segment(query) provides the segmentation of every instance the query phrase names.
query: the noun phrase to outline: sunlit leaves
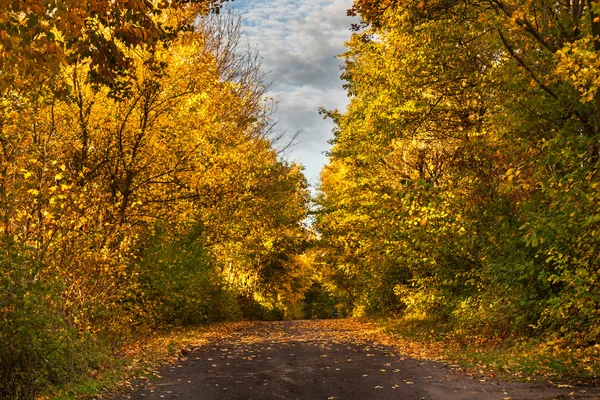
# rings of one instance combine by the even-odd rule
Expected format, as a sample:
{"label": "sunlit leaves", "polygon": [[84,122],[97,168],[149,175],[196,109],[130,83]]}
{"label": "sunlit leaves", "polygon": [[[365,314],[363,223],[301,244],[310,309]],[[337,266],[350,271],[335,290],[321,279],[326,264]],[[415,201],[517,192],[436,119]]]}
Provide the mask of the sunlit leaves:
{"label": "sunlit leaves", "polygon": [[[349,40],[343,77],[351,99],[346,113],[325,112],[337,125],[329,166],[323,171],[318,225],[325,245],[323,261],[345,279],[337,282],[350,290],[356,308],[372,312],[399,311],[421,318],[437,318],[490,335],[527,334],[558,331],[576,341],[597,333],[580,335],[574,326],[595,326],[590,316],[598,306],[597,293],[588,284],[596,281],[597,257],[596,207],[600,114],[598,107],[596,2],[551,5],[535,1],[451,2],[431,1],[355,2],[353,12],[360,13],[366,26]],[[584,295],[584,287],[596,294]]]}
{"label": "sunlit leaves", "polygon": [[[104,45],[78,53],[79,40],[65,47],[72,58],[48,58],[48,63],[31,70],[19,63],[5,71],[13,82],[0,86],[0,260],[8,266],[0,271],[0,304],[17,305],[3,290],[13,280],[46,308],[40,320],[5,311],[0,323],[17,326],[0,339],[0,344],[12,343],[20,328],[44,338],[40,346],[71,348],[70,340],[95,345],[102,339],[109,348],[117,348],[136,331],[167,325],[193,324],[211,320],[240,318],[242,311],[267,308],[283,313],[300,300],[292,286],[303,280],[297,256],[303,251],[309,236],[303,223],[307,210],[307,188],[301,166],[281,161],[268,136],[272,126],[264,99],[265,84],[261,81],[259,58],[236,53],[241,33],[239,22],[227,20],[199,21],[195,29],[170,30],[168,23],[188,23],[198,10],[188,10],[187,2],[163,2],[147,11],[152,4],[133,1],[98,10],[102,2],[90,2],[80,12],[101,12],[119,20],[120,33],[77,19],[59,29],[84,29],[83,42],[98,28]],[[0,396],[9,392],[18,398],[22,386],[38,390],[37,374],[53,374],[44,363],[28,371],[7,365],[10,377],[0,382]],[[53,381],[64,382],[88,367],[82,355],[82,369],[57,367]],[[230,54],[217,56],[213,51],[219,40],[226,41]],[[54,341],[45,337],[54,324],[65,332]],[[27,64],[33,61],[21,53],[1,54],[3,62],[13,56]],[[148,18],[150,25],[131,27],[128,18]],[[82,5],[65,3],[66,10],[56,10],[56,18]],[[16,388],[2,385],[14,380],[13,369],[22,375]],[[249,310],[242,310],[237,298],[248,300]],[[223,73],[224,64],[236,71],[235,77]],[[67,351],[57,356],[59,365],[67,360]],[[20,14],[3,4],[5,15]],[[25,40],[20,31],[7,40]],[[32,271],[17,273],[21,263]],[[119,91],[120,82],[126,84],[126,95]],[[33,81],[32,74],[40,74],[41,81]],[[54,40],[63,40],[56,31]]]}
{"label": "sunlit leaves", "polygon": [[181,31],[188,30],[196,14],[206,14],[211,8],[218,9],[222,0],[172,1],[145,1],[141,0],[119,1],[98,0],[86,1],[27,0],[3,2],[0,8],[0,88],[21,87],[33,81],[37,84],[57,84],[56,77],[62,65],[77,63],[86,60],[90,62],[89,76],[93,82],[110,86],[117,94],[130,86],[129,77],[134,74],[133,60],[127,49],[140,48],[152,51],[161,43],[172,40]]}

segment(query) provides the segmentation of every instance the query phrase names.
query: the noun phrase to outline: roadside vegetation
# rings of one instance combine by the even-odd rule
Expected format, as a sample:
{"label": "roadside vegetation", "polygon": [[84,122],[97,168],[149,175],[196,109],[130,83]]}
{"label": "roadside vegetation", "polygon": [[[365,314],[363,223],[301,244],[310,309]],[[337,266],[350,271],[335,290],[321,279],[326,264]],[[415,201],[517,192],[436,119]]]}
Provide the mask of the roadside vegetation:
{"label": "roadside vegetation", "polygon": [[271,103],[265,100],[265,86],[258,56],[241,46],[240,21],[211,1],[156,2],[95,0],[2,2],[0,11],[0,399],[30,399],[51,388],[78,385],[118,362],[121,352],[158,332],[220,321],[285,318],[301,314],[303,286],[309,285],[300,257],[311,236],[303,223],[307,215],[308,192],[301,166],[280,160],[272,132]]}
{"label": "roadside vegetation", "polygon": [[391,335],[390,343],[405,354],[420,358],[439,360],[464,368],[468,373],[510,381],[541,381],[550,382],[560,385],[597,385],[600,374],[600,346],[573,346],[564,340],[552,340],[536,337],[518,337],[500,340],[487,338],[480,335],[467,335],[427,321],[417,321],[406,318],[374,318],[369,320],[379,327],[387,334]]}
{"label": "roadside vegetation", "polygon": [[390,318],[392,329],[445,347],[456,356],[468,351],[470,361],[524,374],[535,373],[597,377],[600,336],[600,105],[598,53],[600,49],[600,4],[595,1],[513,1],[503,0],[459,1],[356,0],[351,11],[363,20],[347,44],[343,77],[351,104],[345,111],[321,110],[336,123],[328,164],[322,172],[315,227],[321,234],[317,259],[328,271],[327,275],[349,314]]}

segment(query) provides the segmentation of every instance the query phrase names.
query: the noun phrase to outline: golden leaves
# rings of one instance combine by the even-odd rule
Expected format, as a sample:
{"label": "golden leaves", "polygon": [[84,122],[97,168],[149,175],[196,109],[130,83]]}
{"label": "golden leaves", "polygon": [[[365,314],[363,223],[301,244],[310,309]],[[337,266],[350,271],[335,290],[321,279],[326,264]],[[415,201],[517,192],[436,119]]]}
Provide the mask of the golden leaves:
{"label": "golden leaves", "polygon": [[[542,320],[548,334],[566,334],[580,341],[581,332],[568,328],[581,325],[581,316],[594,312],[588,288],[597,282],[592,266],[598,262],[597,222],[598,218],[596,173],[598,168],[598,130],[600,70],[596,21],[597,3],[576,13],[565,3],[551,10],[538,1],[497,1],[489,7],[467,2],[430,1],[404,2],[408,6],[385,8],[389,3],[366,1],[355,2],[354,12],[360,12],[371,28],[354,35],[348,43],[344,76],[351,101],[345,113],[326,113],[338,124],[329,164],[323,171],[317,223],[323,245],[321,262],[329,268],[339,289],[345,291],[356,312],[388,310],[425,319],[438,318],[474,331],[489,329],[488,335],[541,334],[537,329]],[[472,300],[489,297],[507,302],[501,308],[495,303],[493,312]],[[596,332],[597,318],[586,319],[587,331]],[[587,274],[585,279],[578,271],[583,264]],[[533,297],[545,305],[528,300]]]}
{"label": "golden leaves", "polygon": [[[128,98],[115,99],[110,90],[90,83],[87,75],[93,68],[85,57],[75,65],[60,65],[56,77],[69,82],[69,95],[64,97],[44,88],[20,87],[19,93],[2,92],[2,107],[0,192],[1,238],[3,252],[16,252],[13,256],[34,261],[40,268],[34,279],[43,287],[57,287],[57,301],[48,312],[60,316],[72,332],[90,333],[92,337],[124,337],[139,326],[240,317],[232,287],[273,308],[301,302],[292,287],[300,279],[294,255],[300,252],[308,235],[301,223],[306,214],[307,194],[305,180],[298,165],[280,162],[265,133],[270,123],[263,115],[261,83],[250,78],[245,83],[224,81],[219,72],[220,63],[229,63],[230,59],[217,60],[205,46],[208,33],[194,30],[151,53],[139,48],[135,51],[122,47],[138,79]],[[173,309],[186,315],[166,315],[164,304],[186,304]],[[161,241],[156,259],[148,259],[152,241]],[[238,66],[250,77],[256,64]],[[129,31],[141,40],[149,39],[138,31]],[[69,21],[69,30],[80,21]]]}

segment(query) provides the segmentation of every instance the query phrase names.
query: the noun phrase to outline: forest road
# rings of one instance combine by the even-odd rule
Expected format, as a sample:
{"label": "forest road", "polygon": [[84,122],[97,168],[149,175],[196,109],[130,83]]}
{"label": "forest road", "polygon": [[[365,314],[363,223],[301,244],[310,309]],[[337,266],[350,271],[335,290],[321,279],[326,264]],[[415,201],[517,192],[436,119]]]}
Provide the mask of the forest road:
{"label": "forest road", "polygon": [[223,340],[190,350],[177,364],[167,367],[161,372],[162,378],[142,384],[134,391],[120,395],[114,399],[156,400],[227,399],[261,400],[280,399],[316,400],[425,399],[455,400],[536,399],[600,399],[600,389],[590,387],[560,387],[556,385],[502,382],[488,377],[470,375],[457,366],[405,357],[393,348],[365,339],[345,320],[315,321],[259,322]]}

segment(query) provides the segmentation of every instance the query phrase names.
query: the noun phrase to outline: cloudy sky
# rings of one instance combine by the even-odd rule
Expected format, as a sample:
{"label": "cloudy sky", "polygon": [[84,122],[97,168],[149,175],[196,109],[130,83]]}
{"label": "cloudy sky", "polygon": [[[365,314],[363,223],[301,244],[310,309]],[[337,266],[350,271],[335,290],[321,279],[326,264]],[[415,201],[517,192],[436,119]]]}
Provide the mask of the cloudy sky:
{"label": "cloudy sky", "polygon": [[302,130],[295,146],[289,150],[286,158],[302,163],[306,168],[305,173],[311,185],[317,185],[320,168],[328,161],[323,153],[329,149],[327,142],[332,136],[333,124],[318,114],[318,107],[345,109],[347,98],[340,79],[340,61],[335,57],[344,51],[344,42],[350,38],[350,27],[354,20],[346,16],[346,10],[352,5],[352,0],[236,0],[233,5],[242,18],[245,32],[251,44],[257,47],[262,58],[263,70],[269,71],[268,80],[273,82],[269,96],[279,102],[276,114],[279,129],[285,130],[290,134]]}

